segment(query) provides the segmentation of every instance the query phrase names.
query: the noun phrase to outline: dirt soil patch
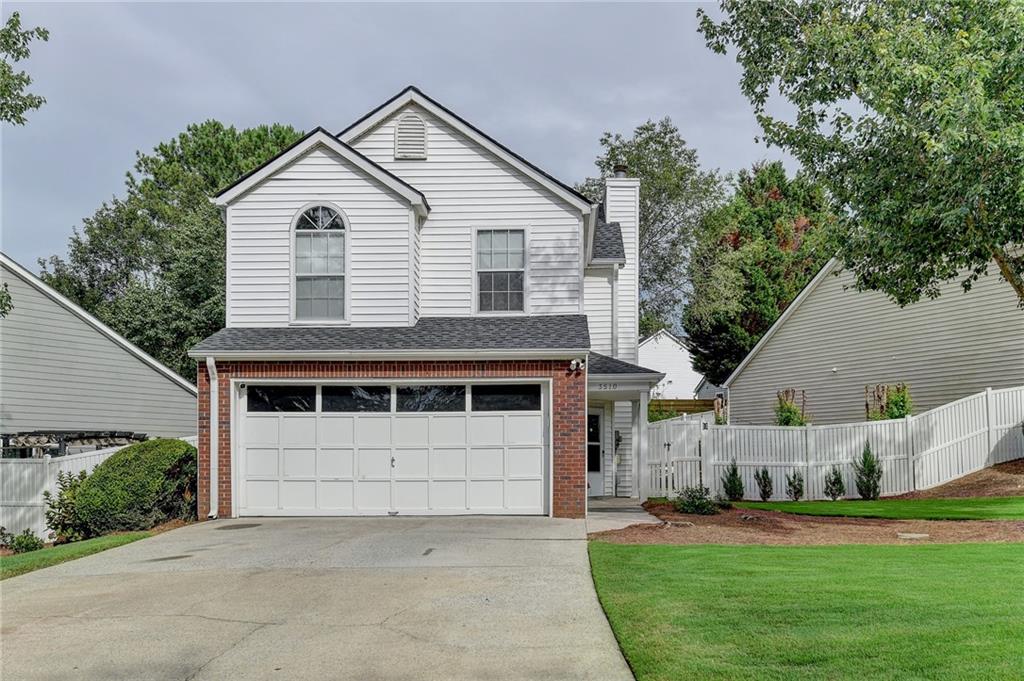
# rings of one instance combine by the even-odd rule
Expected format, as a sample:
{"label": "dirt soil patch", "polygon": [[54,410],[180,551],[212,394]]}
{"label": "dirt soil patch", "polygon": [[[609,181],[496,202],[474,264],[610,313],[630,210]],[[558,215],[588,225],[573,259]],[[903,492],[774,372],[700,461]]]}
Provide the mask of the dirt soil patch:
{"label": "dirt soil patch", "polygon": [[1024,457],[993,466],[930,489],[910,493],[896,497],[910,499],[945,498],[1024,496]]}
{"label": "dirt soil patch", "polygon": [[[620,544],[737,544],[792,545],[899,544],[982,542],[1024,542],[1024,521],[933,521],[804,516],[779,512],[747,509],[730,509],[713,516],[680,514],[669,504],[647,504],[644,508],[664,522],[659,525],[634,525],[624,529],[590,534],[590,538]],[[900,535],[927,535],[927,538],[904,539]]]}

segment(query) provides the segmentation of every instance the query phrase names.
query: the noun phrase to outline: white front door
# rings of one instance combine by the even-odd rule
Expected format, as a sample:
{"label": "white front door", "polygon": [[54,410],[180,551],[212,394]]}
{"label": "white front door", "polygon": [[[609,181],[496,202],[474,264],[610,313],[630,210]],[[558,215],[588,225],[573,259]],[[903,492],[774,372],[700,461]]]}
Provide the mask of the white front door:
{"label": "white front door", "polygon": [[587,420],[587,464],[588,496],[604,496],[604,480],[603,461],[604,457],[602,437],[603,429],[602,424],[603,410],[597,409],[589,409]]}
{"label": "white front door", "polygon": [[336,385],[249,385],[240,394],[237,459],[238,515],[466,514],[471,513],[544,514],[548,488],[544,388],[540,383],[454,384]]}

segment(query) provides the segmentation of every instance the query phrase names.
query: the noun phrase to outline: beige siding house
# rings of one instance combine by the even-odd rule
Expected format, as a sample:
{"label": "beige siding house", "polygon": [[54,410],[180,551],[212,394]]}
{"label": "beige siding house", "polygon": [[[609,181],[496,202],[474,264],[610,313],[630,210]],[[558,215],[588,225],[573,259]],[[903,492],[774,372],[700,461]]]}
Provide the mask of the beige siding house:
{"label": "beige siding house", "polygon": [[51,288],[8,257],[0,253],[0,281],[8,285],[14,308],[0,323],[0,432],[6,435],[36,431],[125,431],[165,437],[183,437],[197,434],[196,387],[149,356]]}
{"label": "beige siding house", "polygon": [[772,424],[777,390],[789,388],[805,391],[807,411],[815,424],[864,421],[864,387],[872,384],[903,382],[909,384],[916,414],[985,389],[1024,385],[1024,315],[1010,286],[995,273],[983,278],[966,294],[955,280],[942,286],[940,297],[900,308],[880,292],[856,292],[852,273],[842,271],[834,260],[816,276],[727,380],[731,424]]}

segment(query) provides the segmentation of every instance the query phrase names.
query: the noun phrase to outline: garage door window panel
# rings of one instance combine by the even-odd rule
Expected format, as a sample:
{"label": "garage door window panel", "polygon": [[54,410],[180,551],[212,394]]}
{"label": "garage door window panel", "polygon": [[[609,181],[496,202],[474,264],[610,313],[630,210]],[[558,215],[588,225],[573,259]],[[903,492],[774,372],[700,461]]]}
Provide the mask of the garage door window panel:
{"label": "garage door window panel", "polygon": [[316,386],[249,386],[247,393],[247,411],[256,413],[267,412],[314,412],[316,407]]}
{"label": "garage door window panel", "polygon": [[391,412],[391,388],[387,386],[322,386],[322,411],[327,412]]}
{"label": "garage door window panel", "polygon": [[422,386],[398,386],[396,397],[397,412],[461,412],[466,410],[466,387],[461,385],[426,385]]}
{"label": "garage door window panel", "polygon": [[500,385],[482,384],[472,386],[472,411],[541,411],[541,389],[539,385],[525,384],[516,384]]}

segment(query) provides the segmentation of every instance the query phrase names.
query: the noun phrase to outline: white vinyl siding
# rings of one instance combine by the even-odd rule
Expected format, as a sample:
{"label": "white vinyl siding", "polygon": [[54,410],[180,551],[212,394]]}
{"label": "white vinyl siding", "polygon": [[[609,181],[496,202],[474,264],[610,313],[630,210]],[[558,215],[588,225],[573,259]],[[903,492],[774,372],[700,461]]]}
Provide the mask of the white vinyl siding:
{"label": "white vinyl siding", "polygon": [[665,378],[652,390],[652,396],[667,399],[694,399],[695,389],[703,376],[693,370],[690,356],[686,348],[665,332],[658,332],[639,347],[639,364],[644,367],[658,371],[666,374]]}
{"label": "white vinyl siding", "polygon": [[196,435],[196,396],[100,332],[73,313],[4,267],[1,280],[8,284],[14,307],[0,325],[0,432],[14,432],[40,430],[111,430],[140,432],[151,436],[180,437]]}
{"label": "white vinyl siding", "polygon": [[612,355],[612,279],[615,271],[610,267],[586,268],[584,280],[584,311],[587,317],[592,350],[601,354]]}
{"label": "white vinyl siding", "polygon": [[790,387],[806,391],[807,409],[814,424],[862,421],[864,417],[864,386],[882,383],[909,383],[915,414],[986,389],[1024,385],[1024,314],[1018,309],[1012,288],[994,273],[980,279],[966,295],[955,281],[942,285],[940,297],[899,308],[880,293],[843,290],[854,282],[851,273],[844,272],[838,276],[828,275],[808,295],[731,384],[729,392],[732,424],[772,424],[777,390]]}
{"label": "white vinyl siding", "polygon": [[617,296],[618,300],[617,323],[619,328],[618,339],[618,358],[631,363],[637,363],[637,349],[639,329],[639,275],[638,266],[639,236],[638,232],[639,198],[640,185],[637,180],[629,178],[625,179],[609,178],[606,182],[606,221],[620,223],[625,253],[626,263],[618,272]]}
{"label": "white vinyl siding", "polygon": [[352,143],[358,150],[424,193],[430,204],[430,214],[421,228],[420,314],[424,316],[464,315],[474,314],[473,229],[529,227],[528,288],[531,314],[568,314],[580,312],[580,232],[581,216],[579,211],[431,115],[414,108],[426,120],[429,152],[427,160],[398,160],[394,159],[395,119],[407,110],[400,111]]}
{"label": "white vinyl siding", "polygon": [[241,197],[228,210],[228,327],[287,326],[290,322],[292,293],[292,224],[297,213],[308,204],[322,201],[338,206],[347,216],[349,299],[345,320],[355,326],[408,325],[412,303],[410,299],[410,262],[414,248],[411,243],[410,208],[399,198],[333,152],[318,146]]}

